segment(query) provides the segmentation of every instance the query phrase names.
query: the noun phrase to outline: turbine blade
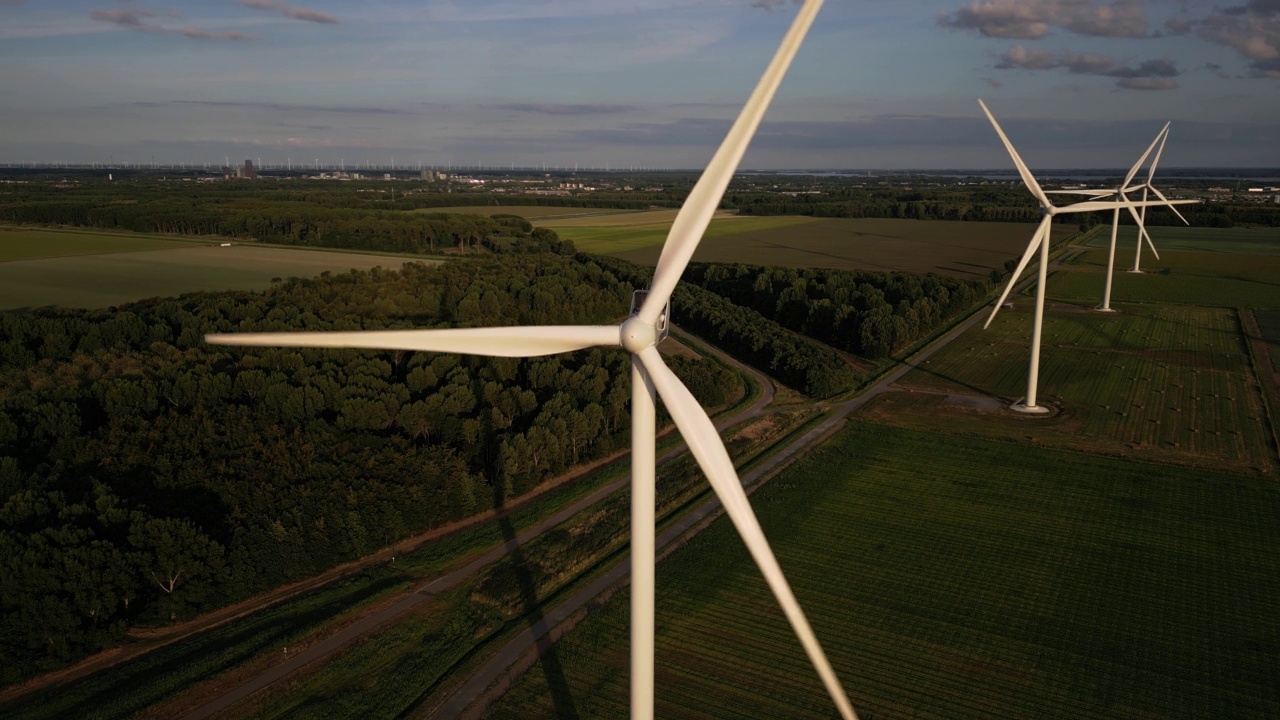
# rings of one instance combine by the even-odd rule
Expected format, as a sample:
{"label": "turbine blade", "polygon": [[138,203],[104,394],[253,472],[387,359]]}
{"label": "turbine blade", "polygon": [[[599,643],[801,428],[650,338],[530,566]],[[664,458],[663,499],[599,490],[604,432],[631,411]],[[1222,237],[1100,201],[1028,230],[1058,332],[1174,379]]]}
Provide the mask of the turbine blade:
{"label": "turbine blade", "polygon": [[[1151,191],[1172,211],[1173,211],[1175,215],[1187,225],[1190,225],[1189,221],[1178,211],[1174,205],[1174,202],[1170,201],[1155,187],[1150,187]],[[1198,200],[1193,203],[1178,203],[1181,204],[1198,204]]]}
{"label": "turbine blade", "polygon": [[1046,215],[1042,220],[1026,250],[999,299],[998,299],[992,312],[984,325],[984,329],[988,328],[998,313],[1012,289],[1017,283],[1019,278],[1038,248],[1044,234],[1048,232],[1052,220],[1052,216]]}
{"label": "turbine blade", "polygon": [[335,348],[358,348],[439,352],[505,357],[533,357],[568,352],[591,347],[620,345],[620,332],[618,326],[534,326],[424,330],[391,330],[383,331],[208,334],[205,341],[213,344],[249,346]]}
{"label": "turbine blade", "polygon": [[1151,233],[1147,232],[1147,228],[1142,228],[1142,237],[1147,238],[1147,247],[1151,248],[1151,254],[1156,256],[1157,261],[1160,259],[1160,252],[1156,250],[1156,244],[1151,241]]}
{"label": "turbine blade", "polygon": [[688,390],[664,363],[655,347],[649,346],[637,354],[693,455],[702,469],[781,607],[842,716],[850,720],[856,720],[856,715],[784,575],[751,507],[732,462],[717,432],[705,412]]}
{"label": "turbine blade", "polygon": [[807,0],[797,16],[773,59],[732,127],[680,210],[668,235],[655,271],[652,287],[638,315],[645,323],[654,324],[669,299],[711,220],[730,181],[788,68],[824,1]]}
{"label": "turbine blade", "polygon": [[1131,206],[1126,206],[1129,212],[1137,224],[1138,234],[1138,241],[1140,245],[1144,239],[1157,260],[1160,260],[1159,255],[1145,227],[1145,221],[1143,217],[1139,215],[1135,208]]}
{"label": "turbine blade", "polygon": [[1087,196],[1093,198],[1097,198],[1110,197],[1115,195],[1115,190],[1089,190],[1082,189],[1078,190],[1047,190],[1044,192],[1048,195],[1058,194],[1059,195],[1068,195]]}
{"label": "turbine blade", "polygon": [[1001,139],[1014,162],[1026,186],[1041,204],[1045,208],[1053,207],[1048,198],[1017,152],[999,124],[993,115],[982,100],[979,100],[979,104]]}
{"label": "turbine blade", "polygon": [[1160,143],[1168,129],[1168,123],[1153,141],[1146,151],[1131,169],[1120,186],[1128,191],[1129,185],[1147,159],[1155,149],[1156,145]]}
{"label": "turbine blade", "polygon": [[1155,172],[1160,160],[1168,138],[1171,122],[1167,122],[1162,132],[1162,136],[1160,139],[1160,146],[1150,166],[1146,185],[1150,186],[1153,180]]}
{"label": "turbine blade", "polygon": [[[1163,207],[1167,203],[1156,201],[1124,201],[1120,202],[1110,201],[1100,201],[1096,202],[1084,202],[1057,208],[1055,214],[1077,213],[1114,210],[1117,206],[1122,207],[1140,208],[1147,207]],[[1169,206],[1187,204],[1194,204],[1199,202],[1194,200],[1175,200],[1167,202]]]}

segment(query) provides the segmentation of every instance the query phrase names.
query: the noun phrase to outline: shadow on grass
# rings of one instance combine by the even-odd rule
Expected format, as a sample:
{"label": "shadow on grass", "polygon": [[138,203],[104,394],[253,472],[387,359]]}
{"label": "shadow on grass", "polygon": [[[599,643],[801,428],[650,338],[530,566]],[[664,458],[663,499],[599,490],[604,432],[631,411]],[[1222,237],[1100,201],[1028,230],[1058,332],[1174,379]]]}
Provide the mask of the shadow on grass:
{"label": "shadow on grass", "polygon": [[[536,636],[535,645],[539,660],[538,664],[544,675],[549,689],[554,710],[553,717],[563,720],[576,720],[580,717],[567,682],[548,624],[539,602],[536,582],[517,541],[517,532],[508,515],[502,514],[499,521],[505,544],[510,548],[509,562],[515,575],[527,625]],[[505,500],[501,483],[494,481],[493,486],[494,508],[504,508]]]}

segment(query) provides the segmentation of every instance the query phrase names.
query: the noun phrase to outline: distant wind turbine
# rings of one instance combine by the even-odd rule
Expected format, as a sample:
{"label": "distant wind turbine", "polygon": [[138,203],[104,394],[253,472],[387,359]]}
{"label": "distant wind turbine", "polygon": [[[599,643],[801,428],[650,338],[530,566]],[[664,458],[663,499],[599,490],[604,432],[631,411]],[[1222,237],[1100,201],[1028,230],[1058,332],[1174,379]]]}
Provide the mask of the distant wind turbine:
{"label": "distant wind turbine", "polygon": [[806,0],[780,47],[742,111],[679,212],[667,238],[649,290],[638,294],[632,316],[618,326],[557,326],[351,332],[218,334],[205,336],[209,343],[235,345],[387,349],[513,357],[535,357],[595,347],[622,347],[632,355],[632,452],[631,717],[640,720],[653,718],[655,529],[655,394],[660,395],[679,430],[778,601],[843,719],[856,720],[857,716],[785,578],[747,498],[728,452],[705,411],[662,359],[656,347],[667,331],[669,299],[700,241],[750,141],[824,0]]}
{"label": "distant wind turbine", "polygon": [[[1050,194],[1073,195],[1086,195],[1096,200],[1108,197],[1118,201],[1128,201],[1128,193],[1143,189],[1143,202],[1148,199],[1148,191],[1153,192],[1185,223],[1189,224],[1186,219],[1166,197],[1152,185],[1154,175],[1167,140],[1170,123],[1166,123],[1162,130],[1117,188],[1110,192],[1095,190],[1063,190],[1049,191]],[[1114,210],[1103,303],[1097,310],[1104,312],[1112,312],[1110,305],[1121,206],[1117,206]],[[1134,269],[1130,272],[1141,272],[1139,266],[1142,245],[1145,240],[1158,261],[1159,255],[1145,227],[1146,206],[1139,212],[1133,207],[1127,208],[1137,224],[1137,243]],[[1142,185],[1130,186],[1131,182],[1153,151],[1157,153],[1149,168],[1146,181]],[[1192,204],[1200,201],[1180,201],[1176,204]],[[1160,149],[1156,151],[1157,143]]]}
{"label": "distant wind turbine", "polygon": [[1057,215],[1143,207],[1188,202],[1192,201],[1139,202],[1131,201],[1089,201],[1063,207],[1054,206],[1016,151],[1001,127],[983,101],[979,99],[979,104],[996,131],[1014,162],[1025,185],[1041,205],[1042,219],[1033,237],[984,326],[989,327],[1038,247],[1040,258],[1032,336],[1027,392],[1023,400],[1011,406],[1015,411],[1033,414],[1047,413],[1050,409],[1037,405],[1037,388],[1047,272],[1049,257],[1052,219]]}

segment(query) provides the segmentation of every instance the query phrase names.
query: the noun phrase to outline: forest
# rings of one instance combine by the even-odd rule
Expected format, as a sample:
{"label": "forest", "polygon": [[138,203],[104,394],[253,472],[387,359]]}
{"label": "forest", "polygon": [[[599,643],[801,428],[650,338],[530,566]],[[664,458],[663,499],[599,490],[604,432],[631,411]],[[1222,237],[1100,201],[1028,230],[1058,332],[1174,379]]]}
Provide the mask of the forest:
{"label": "forest", "polygon": [[984,283],[962,280],[948,276],[856,271],[692,264],[684,278],[736,304],[753,309],[770,320],[823,343],[869,359],[881,359],[930,334],[946,320],[979,302],[990,288]]}
{"label": "forest", "polygon": [[[138,303],[111,311],[44,310],[0,316],[0,588],[0,681],[7,684],[119,641],[127,627],[181,619],[375,550],[397,539],[490,508],[575,465],[624,447],[628,434],[629,364],[625,353],[605,349],[524,361],[436,354],[302,349],[244,349],[206,345],[202,334],[212,331],[365,329],[495,324],[595,323],[616,321],[627,312],[632,286],[596,265],[545,253],[376,271],[281,282],[265,293],[206,293]],[[703,404],[717,405],[740,387],[740,379],[716,362],[671,358],[671,364]]]}

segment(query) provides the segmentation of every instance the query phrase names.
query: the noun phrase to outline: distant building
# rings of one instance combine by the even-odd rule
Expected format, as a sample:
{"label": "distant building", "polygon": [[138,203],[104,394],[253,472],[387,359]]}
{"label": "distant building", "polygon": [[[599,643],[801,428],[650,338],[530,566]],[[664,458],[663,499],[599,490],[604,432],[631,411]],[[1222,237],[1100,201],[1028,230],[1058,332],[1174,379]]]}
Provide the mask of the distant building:
{"label": "distant building", "polygon": [[251,160],[246,159],[240,177],[247,179],[253,179],[257,177],[255,169]]}

